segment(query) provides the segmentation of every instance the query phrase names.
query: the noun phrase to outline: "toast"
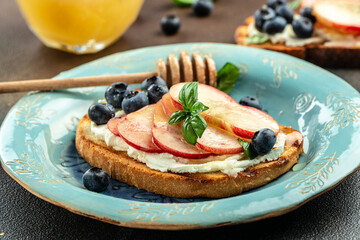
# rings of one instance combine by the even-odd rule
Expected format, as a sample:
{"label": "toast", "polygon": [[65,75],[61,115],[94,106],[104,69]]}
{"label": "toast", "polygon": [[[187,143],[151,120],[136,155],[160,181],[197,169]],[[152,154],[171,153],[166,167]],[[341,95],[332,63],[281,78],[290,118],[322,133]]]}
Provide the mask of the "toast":
{"label": "toast", "polygon": [[91,121],[86,114],[78,123],[76,135],[76,147],[79,153],[90,165],[104,169],[112,178],[151,192],[165,195],[170,197],[185,198],[195,198],[199,197],[210,198],[221,198],[236,195],[249,190],[266,184],[288,171],[297,161],[299,154],[303,152],[303,142],[302,135],[298,132],[289,127],[280,126],[281,131],[287,135],[285,150],[279,158],[270,162],[264,162],[249,168],[242,172],[239,172],[236,177],[229,176],[220,172],[204,173],[186,173],[182,174],[167,172],[162,172],[149,168],[144,164],[128,156],[126,152],[114,150],[112,147],[107,146],[105,142],[96,138],[91,130]]}
{"label": "toast", "polygon": [[[343,46],[328,46],[324,44],[310,44],[303,46],[287,46],[283,44],[274,44],[267,42],[260,44],[245,44],[248,37],[248,31],[250,24],[254,24],[254,17],[250,17],[245,20],[245,24],[240,26],[236,29],[234,37],[237,44],[252,47],[280,52],[311,62],[322,67],[330,67],[339,68],[343,67],[348,68],[360,68],[360,61],[357,60],[360,59],[360,48],[355,47]],[[315,28],[319,28],[323,26],[315,24]]]}

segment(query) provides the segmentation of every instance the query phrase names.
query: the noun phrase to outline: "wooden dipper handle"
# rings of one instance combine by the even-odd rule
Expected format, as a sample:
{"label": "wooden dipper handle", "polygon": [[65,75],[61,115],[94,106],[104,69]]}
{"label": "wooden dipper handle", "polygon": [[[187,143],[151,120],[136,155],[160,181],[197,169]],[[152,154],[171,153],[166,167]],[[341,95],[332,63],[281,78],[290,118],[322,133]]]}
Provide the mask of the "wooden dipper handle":
{"label": "wooden dipper handle", "polygon": [[72,88],[80,87],[99,86],[110,85],[116,82],[125,82],[130,84],[141,83],[145,79],[149,77],[155,76],[158,74],[154,72],[149,72],[145,73],[140,73],[117,75],[100,76],[82,77],[62,79],[47,79],[27,80],[23,81],[3,82],[0,83],[0,93],[23,92],[39,90],[50,90]]}
{"label": "wooden dipper handle", "polygon": [[156,63],[156,68],[157,72],[138,73],[118,75],[96,76],[61,79],[42,79],[21,81],[5,82],[0,82],[0,93],[21,92],[40,90],[50,90],[72,88],[80,87],[99,86],[110,85],[116,82],[124,82],[130,84],[140,83],[147,78],[154,76],[158,76],[164,79],[169,87],[180,82],[186,82],[197,81],[200,83],[207,84],[215,87],[217,74],[214,60],[209,56],[207,56],[203,59],[199,53],[192,53],[192,59],[187,52],[180,52],[180,61],[175,54],[168,55],[166,64],[163,59],[159,59]]}

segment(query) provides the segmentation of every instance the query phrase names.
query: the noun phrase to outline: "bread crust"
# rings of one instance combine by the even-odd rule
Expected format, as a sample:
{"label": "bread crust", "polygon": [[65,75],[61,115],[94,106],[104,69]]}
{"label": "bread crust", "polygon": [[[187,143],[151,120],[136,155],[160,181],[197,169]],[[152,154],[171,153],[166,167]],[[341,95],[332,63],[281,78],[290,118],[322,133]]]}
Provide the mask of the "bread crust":
{"label": "bread crust", "polygon": [[211,173],[196,173],[180,174],[168,172],[162,172],[151,169],[143,163],[129,157],[126,152],[119,152],[108,146],[102,141],[95,138],[91,131],[91,121],[86,114],[80,121],[77,128],[76,137],[76,147],[80,155],[92,166],[101,168],[108,172],[112,178],[151,192],[165,195],[170,197],[185,198],[195,198],[199,197],[208,198],[221,198],[236,195],[248,190],[264,185],[288,171],[297,161],[299,154],[303,152],[303,141],[295,143],[290,147],[276,160],[259,164],[244,171],[239,173],[235,178],[219,172]]}
{"label": "bread crust", "polygon": [[360,61],[357,60],[360,59],[360,48],[338,47],[326,46],[322,44],[310,44],[305,46],[297,47],[290,47],[283,44],[274,44],[270,43],[256,44],[251,44],[247,45],[246,40],[248,36],[248,26],[254,21],[252,16],[245,20],[245,25],[240,26],[236,29],[234,38],[237,44],[247,46],[264,49],[271,50],[288,54],[308,61],[320,66],[325,67],[331,67],[338,68],[342,67],[349,68],[360,68]]}

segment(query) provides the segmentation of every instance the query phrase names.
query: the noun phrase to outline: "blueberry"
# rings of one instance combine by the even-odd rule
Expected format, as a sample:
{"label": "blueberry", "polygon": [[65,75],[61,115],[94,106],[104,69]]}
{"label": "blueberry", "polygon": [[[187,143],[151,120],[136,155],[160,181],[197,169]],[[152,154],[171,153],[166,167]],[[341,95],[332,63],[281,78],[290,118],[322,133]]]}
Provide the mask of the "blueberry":
{"label": "blueberry", "polygon": [[148,78],[144,80],[141,84],[141,90],[143,91],[147,91],[150,86],[154,84],[160,86],[166,86],[166,83],[162,78],[155,76]]}
{"label": "blueberry", "polygon": [[161,28],[163,32],[167,35],[172,35],[178,32],[179,28],[180,28],[181,24],[180,18],[174,15],[168,15],[170,16],[166,16],[161,19]]}
{"label": "blueberry", "polygon": [[313,24],[314,23],[316,22],[316,17],[312,14],[312,10],[314,10],[310,7],[303,7],[305,8],[301,8],[299,13],[301,14],[299,15],[307,18],[311,20]]}
{"label": "blueberry", "polygon": [[298,38],[310,38],[314,30],[313,25],[313,24],[310,19],[309,19],[305,17],[300,17],[292,22],[292,27],[294,32]]}
{"label": "blueberry", "polygon": [[101,169],[102,168],[93,167],[85,172],[82,178],[83,184],[88,190],[98,192],[102,192],[106,190],[109,184],[110,178],[107,172]]}
{"label": "blueberry", "polygon": [[195,16],[202,17],[207,16],[211,13],[213,9],[213,5],[212,1],[208,0],[197,0],[192,6],[192,10]]}
{"label": "blueberry", "polygon": [[277,15],[282,17],[286,19],[287,23],[291,23],[293,20],[294,13],[292,9],[289,6],[285,5],[281,5],[276,8],[276,13]]}
{"label": "blueberry", "polygon": [[265,22],[263,28],[263,29],[266,33],[271,35],[274,34],[282,32],[285,28],[287,23],[285,19],[286,18],[284,18],[280,16],[275,17],[275,18]]}
{"label": "blueberry", "polygon": [[129,91],[127,95],[125,95],[125,97],[122,103],[122,108],[126,114],[128,114],[132,112],[134,112],[149,104],[149,101],[147,95],[143,92],[133,91]]}
{"label": "blueberry", "polygon": [[151,104],[156,103],[161,99],[164,94],[168,93],[168,88],[163,86],[159,86],[154,84],[148,88],[148,93],[149,103]]}
{"label": "blueberry", "polygon": [[271,8],[275,10],[278,6],[284,5],[288,5],[287,4],[286,0],[267,0],[267,5],[270,9]]}
{"label": "blueberry", "polygon": [[274,18],[275,18],[276,15],[274,10],[270,8],[264,7],[262,8],[257,10],[254,15],[255,19],[255,26],[257,30],[262,31],[263,31],[263,26],[265,22]]}
{"label": "blueberry", "polygon": [[125,95],[125,92],[129,89],[134,89],[126,83],[118,82],[109,86],[105,92],[105,98],[107,102],[116,108],[121,108],[121,104]]}
{"label": "blueberry", "polygon": [[271,151],[276,142],[276,135],[274,131],[270,129],[265,128],[255,132],[255,133],[251,140],[251,142],[250,146],[253,151],[259,155],[263,155],[266,154]]}
{"label": "blueberry", "polygon": [[104,124],[106,124],[111,118],[115,117],[115,108],[111,105],[107,103],[95,103],[90,106],[88,110],[88,115],[91,120],[95,123],[99,125]]}
{"label": "blueberry", "polygon": [[259,100],[254,97],[248,96],[244,97],[238,102],[242,105],[247,106],[248,106],[256,108],[260,110],[262,110],[262,105]]}

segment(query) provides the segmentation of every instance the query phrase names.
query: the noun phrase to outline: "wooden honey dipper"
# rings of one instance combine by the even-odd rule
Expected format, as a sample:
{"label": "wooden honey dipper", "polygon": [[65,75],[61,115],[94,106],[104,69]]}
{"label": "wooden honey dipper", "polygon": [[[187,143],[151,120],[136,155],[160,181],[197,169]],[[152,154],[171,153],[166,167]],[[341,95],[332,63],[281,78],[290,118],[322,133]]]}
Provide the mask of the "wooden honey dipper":
{"label": "wooden honey dipper", "polygon": [[197,53],[192,53],[192,59],[187,52],[181,52],[179,60],[175,54],[168,55],[166,64],[163,59],[158,59],[156,63],[156,72],[137,73],[116,75],[96,76],[59,79],[42,79],[6,82],[0,82],[0,93],[23,92],[41,90],[52,90],[81,87],[98,86],[110,85],[116,82],[125,82],[131,84],[141,83],[144,80],[149,77],[158,76],[164,79],[169,87],[174,84],[181,82],[187,82],[196,81],[213,86],[215,86],[217,73],[216,71],[215,62],[212,57],[206,56],[202,58],[201,54]]}

